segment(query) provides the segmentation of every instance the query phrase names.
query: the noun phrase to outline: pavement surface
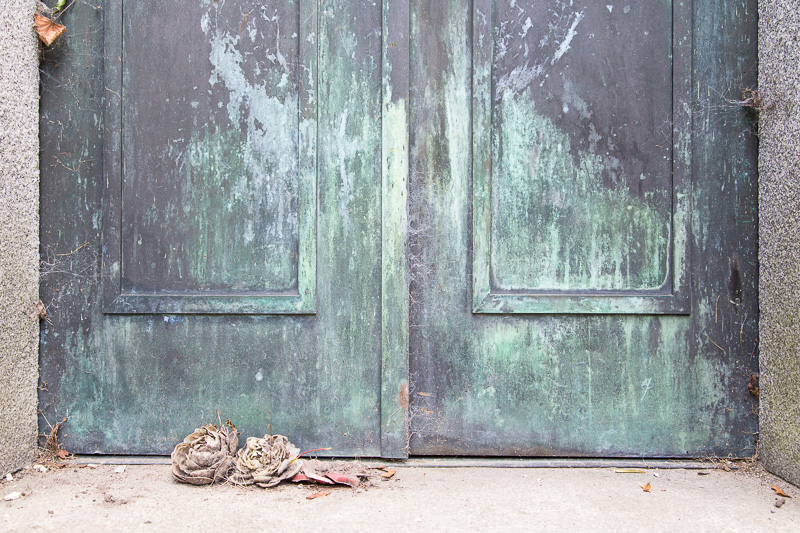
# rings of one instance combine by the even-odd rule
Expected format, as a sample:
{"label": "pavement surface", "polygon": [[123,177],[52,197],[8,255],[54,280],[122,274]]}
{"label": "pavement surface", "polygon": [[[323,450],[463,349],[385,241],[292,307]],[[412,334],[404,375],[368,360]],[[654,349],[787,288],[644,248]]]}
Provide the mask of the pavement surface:
{"label": "pavement surface", "polygon": [[[501,468],[457,467],[445,468],[386,466],[396,472],[391,479],[372,478],[358,488],[335,488],[287,483],[272,489],[246,488],[224,485],[198,487],[174,482],[168,465],[85,465],[69,463],[64,467],[43,472],[30,468],[15,474],[13,481],[0,480],[0,532],[59,531],[102,531],[117,532],[301,530],[394,531],[685,531],[800,532],[800,489],[769,474],[756,464],[744,464],[736,472],[719,469],[645,469],[639,473],[622,473],[616,468]],[[770,488],[774,485],[793,498],[781,498]],[[2,498],[15,492],[22,493],[17,499],[5,502]],[[330,494],[312,499],[307,497],[322,491]]]}

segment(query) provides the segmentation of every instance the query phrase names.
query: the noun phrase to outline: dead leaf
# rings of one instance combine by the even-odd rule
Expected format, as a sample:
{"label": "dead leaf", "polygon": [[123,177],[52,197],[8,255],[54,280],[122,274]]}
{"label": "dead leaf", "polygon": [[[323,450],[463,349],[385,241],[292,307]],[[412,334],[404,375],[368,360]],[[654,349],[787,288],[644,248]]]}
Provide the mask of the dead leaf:
{"label": "dead leaf", "polygon": [[49,46],[61,35],[66,31],[66,27],[38,14],[34,14],[35,23],[34,27],[40,39],[45,45]]}
{"label": "dead leaf", "polygon": [[385,480],[387,480],[393,477],[394,476],[396,472],[393,470],[387,470],[382,474],[382,478]]}
{"label": "dead leaf", "polygon": [[643,474],[647,472],[643,469],[633,468],[617,468],[614,473],[635,474]]}
{"label": "dead leaf", "polygon": [[310,500],[312,500],[317,498],[324,497],[330,495],[330,492],[326,491],[320,491],[310,495],[305,499]]}
{"label": "dead leaf", "polygon": [[644,492],[650,493],[651,491],[651,486],[650,482],[649,482],[645,484],[641,484],[640,486]]}
{"label": "dead leaf", "polygon": [[328,472],[324,475],[333,481],[338,484],[342,484],[347,485],[354,488],[360,486],[360,479],[354,476],[350,476],[333,472]]}
{"label": "dead leaf", "polygon": [[780,489],[780,488],[775,485],[772,485],[772,489],[774,490],[776,495],[791,499],[792,497],[787,494]]}
{"label": "dead leaf", "polygon": [[424,397],[430,397],[431,395],[430,393],[424,392],[418,392],[417,394]]}
{"label": "dead leaf", "polygon": [[748,392],[754,397],[759,398],[760,394],[760,390],[758,384],[758,379],[755,375],[751,374],[747,388]]}
{"label": "dead leaf", "polygon": [[63,449],[59,449],[58,453],[58,457],[63,460],[64,459],[65,459],[69,456],[69,452],[67,450]]}

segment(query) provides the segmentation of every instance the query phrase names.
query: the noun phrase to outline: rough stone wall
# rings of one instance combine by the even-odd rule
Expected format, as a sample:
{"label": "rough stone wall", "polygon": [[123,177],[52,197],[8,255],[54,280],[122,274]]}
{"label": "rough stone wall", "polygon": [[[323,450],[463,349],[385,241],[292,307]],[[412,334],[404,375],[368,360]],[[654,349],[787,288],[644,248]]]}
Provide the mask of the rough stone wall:
{"label": "rough stone wall", "polygon": [[0,0],[0,315],[2,321],[0,327],[0,475],[17,470],[32,459],[36,444],[37,428],[38,320],[30,317],[38,300],[39,171],[38,152],[38,45],[32,29],[35,0]]}
{"label": "rough stone wall", "polygon": [[760,114],[759,192],[760,226],[760,399],[760,456],[766,469],[800,486],[800,0],[760,0],[759,5],[759,86],[763,96],[763,108]]}

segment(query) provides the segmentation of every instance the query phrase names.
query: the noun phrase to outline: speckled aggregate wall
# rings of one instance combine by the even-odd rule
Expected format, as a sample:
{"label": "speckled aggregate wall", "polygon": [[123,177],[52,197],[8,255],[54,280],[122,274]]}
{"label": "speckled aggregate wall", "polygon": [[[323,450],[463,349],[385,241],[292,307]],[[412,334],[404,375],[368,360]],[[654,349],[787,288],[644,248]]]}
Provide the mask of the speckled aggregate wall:
{"label": "speckled aggregate wall", "polygon": [[800,486],[800,0],[761,0],[760,6],[759,48],[759,84],[763,97],[763,108],[760,114],[760,147],[759,162],[760,184],[760,367],[760,456],[767,469]]}
{"label": "speckled aggregate wall", "polygon": [[38,319],[31,317],[38,299],[38,242],[39,206],[38,123],[38,45],[32,29],[35,0],[1,0],[0,5],[0,316],[2,320],[0,327],[0,475],[16,470],[32,460],[36,443],[37,425]]}

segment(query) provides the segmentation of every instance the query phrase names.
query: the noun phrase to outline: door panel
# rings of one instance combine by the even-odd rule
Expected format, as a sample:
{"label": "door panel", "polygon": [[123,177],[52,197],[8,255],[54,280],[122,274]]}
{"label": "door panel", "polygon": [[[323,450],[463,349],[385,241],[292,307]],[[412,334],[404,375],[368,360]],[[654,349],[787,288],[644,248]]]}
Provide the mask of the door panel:
{"label": "door panel", "polygon": [[62,436],[67,450],[80,453],[169,453],[176,442],[203,422],[230,417],[245,435],[280,432],[305,449],[332,446],[335,455],[392,455],[400,452],[382,448],[381,436],[381,208],[382,204],[381,109],[382,5],[371,2],[298,0],[263,2],[206,0],[177,7],[154,1],[129,0],[96,10],[78,3],[67,15],[71,36],[50,53],[44,66],[42,105],[42,254],[55,265],[42,276],[42,298],[49,306],[52,324],[43,324],[41,338],[43,426],[67,416]]}
{"label": "door panel", "polygon": [[[317,130],[317,17],[315,1],[306,0],[254,6],[239,2],[219,3],[211,11],[202,4],[189,7],[129,0],[120,14],[121,38],[108,41],[110,46],[121,41],[121,65],[106,69],[106,86],[123,97],[107,99],[105,121],[111,132],[120,131],[119,142],[107,143],[107,187],[104,228],[109,282],[106,287],[106,311],[124,313],[313,313],[316,307]],[[164,23],[180,18],[181,24],[168,32]]]}
{"label": "door panel", "polygon": [[499,2],[474,1],[472,89],[473,96],[473,309],[479,313],[687,313],[689,264],[688,244],[690,185],[690,134],[690,129],[688,109],[691,53],[690,8],[664,1],[616,9],[595,3]]}
{"label": "door panel", "polygon": [[755,142],[751,118],[741,109],[724,106],[725,98],[755,80],[755,3],[731,5],[658,1],[644,5],[536,0],[416,0],[412,2],[410,202],[411,327],[410,332],[410,430],[412,454],[606,456],[752,455],[758,403],[747,393],[747,382],[757,367],[757,278]]}

